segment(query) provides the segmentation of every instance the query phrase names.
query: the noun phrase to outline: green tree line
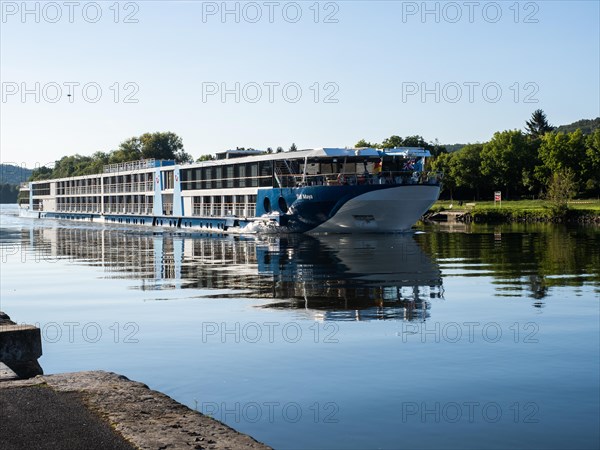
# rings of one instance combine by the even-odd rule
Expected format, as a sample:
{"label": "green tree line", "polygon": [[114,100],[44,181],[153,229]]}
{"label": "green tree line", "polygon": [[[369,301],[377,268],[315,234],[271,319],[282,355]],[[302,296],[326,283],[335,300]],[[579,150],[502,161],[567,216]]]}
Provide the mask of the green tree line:
{"label": "green tree line", "polygon": [[479,199],[483,193],[498,190],[503,191],[503,198],[539,198],[552,193],[557,188],[569,196],[596,196],[600,194],[600,128],[596,128],[591,134],[585,135],[580,129],[570,132],[555,131],[552,127],[530,127],[528,122],[527,131],[509,130],[496,132],[488,142],[467,145],[458,151],[440,155],[432,161],[432,169],[444,172],[444,188],[451,199],[456,191],[457,198],[470,198]]}
{"label": "green tree line", "polygon": [[503,199],[526,198],[540,198],[549,195],[557,195],[557,191],[562,191],[568,196],[600,196],[600,128],[587,128],[591,131],[587,135],[580,129],[568,132],[558,131],[549,124],[542,110],[537,110],[526,123],[525,130],[508,130],[496,132],[488,142],[468,144],[453,152],[447,152],[445,147],[434,143],[427,143],[421,136],[410,136],[404,139],[394,135],[379,144],[374,144],[361,139],[355,147],[391,148],[395,146],[419,146],[430,150],[433,156],[430,160],[428,169],[443,172],[443,198],[472,199],[489,198],[493,191],[503,191]]}
{"label": "green tree line", "polygon": [[65,156],[56,161],[53,168],[43,167],[34,170],[30,180],[37,180],[68,177],[101,173],[104,165],[144,159],[168,159],[175,160],[180,163],[192,161],[192,157],[184,150],[182,139],[173,132],[156,132],[154,133],[146,133],[138,137],[129,138],[120,144],[118,148],[107,152],[98,151],[91,156],[83,156],[78,154],[70,156]]}

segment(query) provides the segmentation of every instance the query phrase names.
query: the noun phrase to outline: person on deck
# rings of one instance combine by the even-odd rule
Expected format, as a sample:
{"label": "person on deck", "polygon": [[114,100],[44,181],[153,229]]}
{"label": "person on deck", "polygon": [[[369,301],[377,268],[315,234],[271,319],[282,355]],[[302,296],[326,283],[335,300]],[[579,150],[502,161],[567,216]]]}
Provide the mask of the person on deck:
{"label": "person on deck", "polygon": [[373,169],[373,174],[378,176],[381,174],[382,170],[382,160],[380,159],[374,164]]}

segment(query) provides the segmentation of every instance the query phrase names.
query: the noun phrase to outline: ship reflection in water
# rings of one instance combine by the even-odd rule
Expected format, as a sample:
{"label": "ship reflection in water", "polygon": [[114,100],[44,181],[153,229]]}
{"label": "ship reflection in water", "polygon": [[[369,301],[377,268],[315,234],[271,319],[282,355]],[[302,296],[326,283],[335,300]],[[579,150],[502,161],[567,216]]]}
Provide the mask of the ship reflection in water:
{"label": "ship reflection in water", "polygon": [[269,300],[261,308],[292,309],[314,320],[371,320],[375,319],[424,320],[429,316],[430,299],[444,297],[440,269],[420,247],[412,235],[335,235],[314,237],[299,235],[257,237],[166,233],[150,234],[128,229],[69,227],[28,229],[23,240],[31,245],[39,258],[66,258],[73,262],[102,267],[107,277],[140,280],[141,284],[135,287],[146,290],[195,289],[201,292],[199,297],[222,298],[256,298]]}

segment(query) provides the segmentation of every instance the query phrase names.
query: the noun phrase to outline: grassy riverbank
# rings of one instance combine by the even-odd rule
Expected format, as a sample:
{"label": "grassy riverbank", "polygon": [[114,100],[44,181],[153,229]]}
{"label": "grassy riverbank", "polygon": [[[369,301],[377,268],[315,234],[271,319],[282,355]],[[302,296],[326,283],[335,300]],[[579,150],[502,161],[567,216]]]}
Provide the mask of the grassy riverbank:
{"label": "grassy riverbank", "polygon": [[583,222],[600,223],[600,200],[596,199],[576,200],[568,202],[568,207],[564,209],[556,208],[552,202],[545,200],[532,200],[504,201],[495,205],[493,201],[469,202],[449,201],[439,201],[431,208],[430,212],[455,211],[464,211],[463,221],[469,222],[488,223],[531,222]]}

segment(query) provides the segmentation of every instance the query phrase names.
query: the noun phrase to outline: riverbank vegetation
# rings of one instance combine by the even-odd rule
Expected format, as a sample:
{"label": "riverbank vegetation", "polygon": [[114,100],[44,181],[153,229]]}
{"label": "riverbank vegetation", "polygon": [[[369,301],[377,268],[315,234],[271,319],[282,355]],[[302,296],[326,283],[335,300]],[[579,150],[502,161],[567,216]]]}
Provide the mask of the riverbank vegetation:
{"label": "riverbank vegetation", "polygon": [[[412,145],[416,142],[421,146],[430,150],[433,154],[427,169],[443,172],[443,186],[440,201],[431,210],[438,211],[453,204],[455,208],[464,204],[468,205],[466,219],[483,222],[542,221],[600,221],[600,209],[597,201],[584,199],[600,199],[600,117],[593,120],[583,120],[556,128],[549,124],[543,110],[536,110],[525,123],[524,130],[508,130],[496,132],[488,142],[466,144],[451,152],[444,146],[424,142],[420,136],[410,136],[404,140],[394,135],[379,145],[362,140],[356,146],[372,145],[378,147]],[[503,201],[502,208],[490,201],[499,190]]]}
{"label": "riverbank vegetation", "polygon": [[578,200],[572,200],[558,206],[553,201],[544,199],[536,200],[518,200],[497,202],[489,201],[465,202],[453,200],[440,200],[430,209],[430,213],[438,213],[446,211],[463,211],[461,221],[481,223],[535,222],[566,222],[589,223],[600,223],[600,200],[596,199]]}
{"label": "riverbank vegetation", "polygon": [[430,168],[444,172],[444,191],[441,198],[456,200],[472,200],[491,199],[494,191],[501,191],[503,199],[534,199],[547,198],[563,204],[571,198],[600,197],[600,128],[596,128],[587,135],[580,129],[570,132],[549,131],[545,116],[540,118],[539,111],[533,114],[541,123],[526,132],[511,130],[496,132],[490,141],[483,143],[470,144],[455,152],[442,154],[433,160]]}
{"label": "riverbank vegetation", "polygon": [[430,170],[444,172],[442,199],[472,201],[493,198],[494,192],[501,191],[503,199],[534,199],[551,198],[560,204],[572,198],[600,197],[600,118],[592,120],[583,120],[556,128],[549,124],[543,110],[536,110],[525,123],[524,130],[508,130],[496,132],[489,141],[466,144],[453,151],[437,142],[429,143],[419,136],[410,136],[404,139],[394,135],[379,144],[374,144],[363,139],[356,146],[372,146],[380,148],[417,145],[430,150],[433,156],[428,166]]}

